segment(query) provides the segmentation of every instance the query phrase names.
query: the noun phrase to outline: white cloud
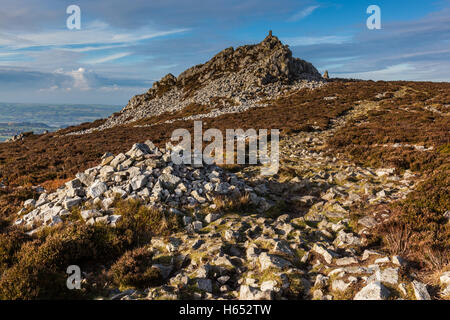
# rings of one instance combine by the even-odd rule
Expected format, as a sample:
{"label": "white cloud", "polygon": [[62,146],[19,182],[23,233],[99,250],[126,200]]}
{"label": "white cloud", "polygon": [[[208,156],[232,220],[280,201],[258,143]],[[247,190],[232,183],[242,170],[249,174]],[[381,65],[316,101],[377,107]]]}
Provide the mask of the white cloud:
{"label": "white cloud", "polygon": [[319,6],[317,5],[312,5],[314,6],[310,6],[300,11],[292,16],[287,20],[290,22],[295,22],[303,19],[312,14],[315,10],[319,8]]}
{"label": "white cloud", "polygon": [[76,70],[66,71],[59,69],[55,71],[55,74],[67,76],[72,81],[65,81],[63,89],[67,90],[78,89],[76,90],[86,91],[91,89],[91,84],[93,76],[94,76],[92,72],[80,67],[80,68]]}

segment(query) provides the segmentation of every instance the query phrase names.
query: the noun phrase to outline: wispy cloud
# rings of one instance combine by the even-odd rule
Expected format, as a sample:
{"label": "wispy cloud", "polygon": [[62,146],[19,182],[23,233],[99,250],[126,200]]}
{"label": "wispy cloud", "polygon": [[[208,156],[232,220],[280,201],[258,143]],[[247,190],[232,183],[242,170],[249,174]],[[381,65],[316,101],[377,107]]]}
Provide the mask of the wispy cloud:
{"label": "wispy cloud", "polygon": [[112,61],[120,59],[128,56],[132,54],[132,52],[125,52],[121,53],[118,53],[103,57],[95,59],[93,59],[85,61],[84,62],[88,64],[98,64]]}
{"label": "wispy cloud", "polygon": [[312,14],[315,10],[319,8],[321,6],[315,5],[311,5],[313,6],[308,6],[308,7],[298,12],[292,16],[287,20],[290,22],[295,22],[303,19]]}
{"label": "wispy cloud", "polygon": [[352,40],[352,36],[344,36],[332,35],[330,36],[305,37],[292,37],[282,38],[282,40],[291,46],[307,46],[327,44],[341,44],[349,42]]}
{"label": "wispy cloud", "polygon": [[94,46],[86,46],[84,45],[80,47],[68,46],[64,46],[59,48],[60,50],[72,52],[77,52],[81,53],[85,52],[98,51],[111,49],[115,49],[129,46],[129,44],[125,43],[123,44],[108,45]]}
{"label": "wispy cloud", "polygon": [[398,80],[405,79],[405,75],[410,75],[409,73],[415,74],[416,68],[412,64],[406,63],[394,65],[377,70],[355,73],[347,74],[343,73],[339,76],[345,77],[362,79],[381,80]]}
{"label": "wispy cloud", "polygon": [[[450,58],[450,2],[441,0],[439,5],[417,0],[410,0],[408,13],[400,13],[404,8],[395,1],[381,0],[380,5],[391,12],[390,20],[383,20],[383,30],[368,30],[365,26],[365,12],[358,1],[342,1],[339,5],[317,0],[218,0],[212,1],[196,0],[132,1],[114,0],[76,0],[82,11],[82,30],[68,30],[65,25],[65,6],[61,0],[1,0],[0,17],[0,96],[3,100],[18,101],[23,99],[60,102],[77,101],[112,103],[126,103],[132,95],[146,91],[152,82],[168,72],[176,74],[193,65],[207,61],[220,50],[226,47],[259,42],[270,28],[285,43],[290,45],[294,56],[310,61],[320,70],[327,68],[332,76],[337,74],[363,78],[423,80],[449,80]],[[22,88],[27,88],[31,94],[24,95]]]}
{"label": "wispy cloud", "polygon": [[113,45],[130,44],[145,40],[186,32],[190,29],[184,28],[165,30],[153,30],[146,28],[140,29],[130,33],[123,33],[105,23],[99,22],[95,22],[88,25],[82,29],[70,32],[66,30],[45,31],[34,33],[23,33],[13,34],[4,32],[0,34],[0,46],[13,50],[40,47],[46,47],[57,48],[69,46]]}

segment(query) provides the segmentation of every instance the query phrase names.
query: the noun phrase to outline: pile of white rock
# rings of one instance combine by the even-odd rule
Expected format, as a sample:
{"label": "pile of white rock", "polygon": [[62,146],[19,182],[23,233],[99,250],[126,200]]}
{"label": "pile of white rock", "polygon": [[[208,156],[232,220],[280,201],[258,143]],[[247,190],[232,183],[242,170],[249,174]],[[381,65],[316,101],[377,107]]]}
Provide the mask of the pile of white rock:
{"label": "pile of white rock", "polygon": [[257,195],[254,189],[238,178],[235,174],[227,172],[215,165],[176,165],[171,160],[172,151],[174,147],[169,143],[163,148],[159,149],[150,140],[145,143],[137,143],[126,153],[121,153],[115,156],[109,153],[104,154],[100,165],[86,170],[77,174],[75,179],[70,181],[53,193],[42,193],[38,200],[30,199],[24,202],[24,206],[18,213],[19,217],[14,224],[24,226],[31,234],[44,226],[51,226],[63,222],[64,218],[70,215],[73,207],[82,207],[81,216],[88,223],[102,222],[114,226],[121,217],[114,214],[114,204],[116,199],[131,199],[140,200],[148,206],[168,210],[173,213],[184,214],[183,210],[199,207],[215,207],[214,201],[216,197],[225,197],[237,198],[248,193],[251,203],[263,210],[271,206],[264,198]]}

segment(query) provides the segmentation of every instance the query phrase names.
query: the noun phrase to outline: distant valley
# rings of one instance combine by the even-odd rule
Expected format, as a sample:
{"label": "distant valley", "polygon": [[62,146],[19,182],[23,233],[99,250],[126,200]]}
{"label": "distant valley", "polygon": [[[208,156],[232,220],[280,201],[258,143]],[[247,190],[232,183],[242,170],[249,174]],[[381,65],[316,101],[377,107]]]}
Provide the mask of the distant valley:
{"label": "distant valley", "polygon": [[54,131],[68,126],[91,121],[101,118],[107,117],[113,113],[120,110],[123,106],[99,105],[69,105],[47,104],[0,103],[0,143],[15,135],[25,132],[33,131],[35,133],[41,133],[47,130]]}

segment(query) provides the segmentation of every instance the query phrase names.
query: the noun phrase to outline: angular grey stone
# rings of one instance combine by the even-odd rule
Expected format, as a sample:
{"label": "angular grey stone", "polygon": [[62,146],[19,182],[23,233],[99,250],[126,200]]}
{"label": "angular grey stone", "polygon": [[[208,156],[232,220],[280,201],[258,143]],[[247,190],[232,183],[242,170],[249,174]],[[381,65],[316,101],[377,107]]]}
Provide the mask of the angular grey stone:
{"label": "angular grey stone", "polygon": [[326,286],[329,279],[329,277],[327,277],[321,274],[318,274],[315,281],[314,286],[318,288],[322,288]]}
{"label": "angular grey stone", "polygon": [[377,252],[372,250],[365,250],[363,254],[362,259],[363,261],[368,259],[371,255],[379,255],[381,254]]}
{"label": "angular grey stone", "polygon": [[200,196],[197,190],[193,190],[191,193],[191,196],[201,204],[206,202],[206,198],[202,197],[203,196]]}
{"label": "angular grey stone", "polygon": [[96,181],[89,187],[87,193],[88,197],[95,199],[101,196],[107,191],[107,187],[105,183],[98,181]]}
{"label": "angular grey stone", "polygon": [[229,241],[238,240],[240,236],[240,234],[233,230],[229,229],[224,232],[224,236],[225,240]]}
{"label": "angular grey stone", "polygon": [[34,208],[36,204],[36,201],[33,199],[29,199],[24,202],[24,207],[27,208]]}
{"label": "angular grey stone", "polygon": [[239,296],[239,300],[271,300],[272,296],[270,291],[262,291],[257,288],[247,285],[241,285],[240,287]]}
{"label": "angular grey stone", "polygon": [[351,283],[348,283],[342,280],[338,279],[332,282],[332,290],[335,291],[339,291],[344,292],[350,287]]}
{"label": "angular grey stone", "polygon": [[98,210],[92,209],[90,210],[85,210],[81,211],[81,215],[84,220],[87,220],[91,218],[101,217],[102,215]]}
{"label": "angular grey stone", "polygon": [[95,178],[94,176],[86,174],[87,173],[77,173],[76,176],[82,183],[84,185],[88,187],[94,182]]}
{"label": "angular grey stone", "polygon": [[294,254],[290,247],[288,242],[286,241],[276,241],[276,243],[273,250],[274,252],[274,253],[287,255],[289,257],[293,257],[294,255]]}
{"label": "angular grey stone", "polygon": [[143,175],[139,175],[135,177],[134,177],[131,182],[131,186],[134,191],[139,190],[144,187],[147,183],[147,176]]}
{"label": "angular grey stone", "polygon": [[361,238],[351,233],[347,233],[343,230],[340,230],[334,242],[337,246],[347,246],[345,245],[352,246],[357,246],[361,245]]}
{"label": "angular grey stone", "polygon": [[379,282],[372,282],[363,288],[355,295],[354,300],[384,300],[388,298],[390,294],[389,290]]}
{"label": "angular grey stone", "polygon": [[119,164],[120,164],[126,160],[127,160],[127,158],[124,153],[120,153],[112,160],[110,164],[113,168],[117,168]]}
{"label": "angular grey stone", "polygon": [[392,257],[392,262],[397,265],[400,266],[404,266],[406,265],[406,261],[400,256],[397,255]]}
{"label": "angular grey stone", "polygon": [[174,190],[177,185],[181,180],[180,178],[176,176],[169,173],[165,174],[162,174],[158,179],[159,182],[161,183],[162,187],[170,190]]}
{"label": "angular grey stone", "polygon": [[386,283],[392,285],[397,285],[398,283],[398,268],[387,268],[383,270],[378,270],[369,278],[368,282],[375,281],[381,281],[382,283]]}
{"label": "angular grey stone", "polygon": [[288,261],[280,257],[268,254],[264,252],[259,255],[259,260],[261,267],[261,271],[263,271],[270,268],[277,268],[282,269],[293,265]]}
{"label": "angular grey stone", "polygon": [[100,170],[99,175],[100,173],[100,176],[104,177],[108,177],[112,175],[115,171],[113,167],[111,166],[103,166]]}
{"label": "angular grey stone", "polygon": [[109,216],[108,217],[108,221],[111,226],[116,226],[116,225],[122,218],[122,216],[120,215],[111,215]]}
{"label": "angular grey stone", "polygon": [[415,279],[412,283],[412,284],[414,291],[415,296],[417,300],[431,300],[431,298],[428,292],[427,288],[425,284],[416,280]]}
{"label": "angular grey stone", "polygon": [[312,251],[322,256],[324,259],[328,264],[331,264],[333,260],[333,254],[327,249],[320,245],[316,244],[313,245]]}
{"label": "angular grey stone", "polygon": [[377,225],[377,221],[372,217],[370,216],[366,216],[358,220],[358,223],[362,225],[367,228],[372,228],[376,226]]}
{"label": "angular grey stone", "polygon": [[446,271],[448,272],[444,272],[440,277],[440,283],[443,285],[450,285],[450,271]]}
{"label": "angular grey stone", "polygon": [[159,270],[161,275],[163,279],[167,279],[170,275],[173,269],[173,266],[171,265],[155,264],[151,266]]}
{"label": "angular grey stone", "polygon": [[214,222],[215,221],[221,217],[221,214],[217,213],[209,213],[205,218],[205,222],[210,223]]}
{"label": "angular grey stone", "polygon": [[95,222],[98,223],[104,224],[108,224],[108,216],[106,215],[104,216],[95,218]]}
{"label": "angular grey stone", "polygon": [[81,180],[77,178],[78,179],[74,179],[66,183],[65,184],[66,188],[70,189],[74,189],[82,187],[82,185]]}
{"label": "angular grey stone", "polygon": [[201,230],[203,227],[203,225],[201,221],[194,221],[192,224],[193,230],[197,232]]}
{"label": "angular grey stone", "polygon": [[197,285],[200,290],[207,292],[212,293],[212,283],[211,279],[203,278],[201,279],[197,279]]}
{"label": "angular grey stone", "polygon": [[375,260],[375,264],[383,264],[390,263],[389,257],[382,257],[384,258],[379,258]]}
{"label": "angular grey stone", "polygon": [[225,182],[220,182],[222,183],[217,184],[215,188],[215,192],[216,192],[223,195],[228,193],[230,189],[230,185],[229,184]]}
{"label": "angular grey stone", "polygon": [[272,292],[276,290],[277,282],[274,280],[270,280],[263,282],[260,287],[261,290],[263,291],[267,291]]}
{"label": "angular grey stone", "polygon": [[148,145],[147,144],[137,143],[132,146],[132,148],[125,154],[133,158],[138,158],[150,153],[151,151]]}
{"label": "angular grey stone", "polygon": [[68,210],[69,210],[74,207],[80,205],[82,203],[82,199],[78,197],[76,198],[68,198],[63,202],[63,206]]}

